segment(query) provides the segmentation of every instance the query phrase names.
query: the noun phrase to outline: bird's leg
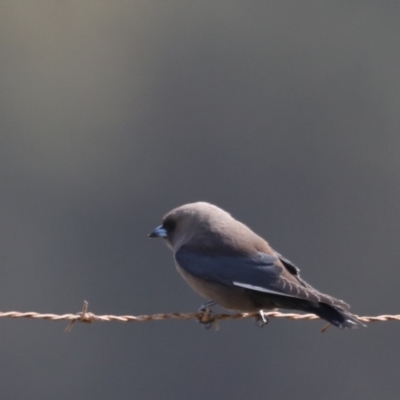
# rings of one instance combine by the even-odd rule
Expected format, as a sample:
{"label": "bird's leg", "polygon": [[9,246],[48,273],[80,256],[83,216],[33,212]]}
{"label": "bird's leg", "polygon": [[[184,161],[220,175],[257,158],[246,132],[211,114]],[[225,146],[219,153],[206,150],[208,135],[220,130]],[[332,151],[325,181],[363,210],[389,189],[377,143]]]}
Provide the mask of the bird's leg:
{"label": "bird's leg", "polygon": [[204,312],[209,308],[216,305],[217,304],[213,301],[208,301],[210,302],[207,302],[201,305],[199,309],[198,308],[198,312]]}
{"label": "bird's leg", "polygon": [[258,314],[255,318],[255,321],[258,327],[262,327],[268,324],[268,319],[265,314],[264,310],[260,309],[262,310],[259,310],[259,316]]}
{"label": "bird's leg", "polygon": [[214,312],[209,308],[211,307],[215,305],[216,305],[216,303],[212,301],[202,304],[197,312],[202,314],[202,316],[198,318],[198,322],[206,329],[208,329],[213,325],[214,321]]}

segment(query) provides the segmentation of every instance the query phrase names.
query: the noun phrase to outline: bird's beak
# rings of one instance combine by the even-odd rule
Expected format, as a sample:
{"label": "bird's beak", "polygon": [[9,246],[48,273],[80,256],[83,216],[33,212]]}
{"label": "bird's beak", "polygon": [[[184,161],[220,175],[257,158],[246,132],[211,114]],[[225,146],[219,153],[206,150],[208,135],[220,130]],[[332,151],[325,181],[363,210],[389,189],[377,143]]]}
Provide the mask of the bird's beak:
{"label": "bird's beak", "polygon": [[167,233],[166,229],[161,225],[160,225],[151,232],[148,236],[148,237],[152,238],[161,237],[165,238],[168,236]]}

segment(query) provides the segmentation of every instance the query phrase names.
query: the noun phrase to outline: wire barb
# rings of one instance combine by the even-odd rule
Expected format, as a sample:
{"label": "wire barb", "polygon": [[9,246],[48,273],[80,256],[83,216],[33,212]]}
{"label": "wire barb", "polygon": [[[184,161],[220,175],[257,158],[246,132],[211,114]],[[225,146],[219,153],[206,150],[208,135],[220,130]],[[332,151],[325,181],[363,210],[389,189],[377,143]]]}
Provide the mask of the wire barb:
{"label": "wire barb", "polygon": [[[0,318],[20,318],[39,319],[55,321],[65,320],[70,322],[65,331],[70,332],[76,322],[91,323],[100,321],[105,322],[137,322],[160,321],[170,319],[210,321],[218,330],[218,322],[225,320],[233,320],[253,318],[259,317],[259,313],[214,314],[211,316],[207,311],[191,313],[167,313],[144,315],[96,315],[88,311],[89,304],[84,300],[82,311],[74,314],[62,314],[62,315],[46,313],[9,311],[11,312],[0,312]],[[280,318],[294,320],[315,320],[320,318],[314,314],[283,313],[276,311],[263,312],[264,318]],[[400,321],[400,314],[396,315],[362,316],[353,315],[362,322],[368,323],[377,322]],[[327,327],[322,329],[325,331]]]}
{"label": "wire barb", "polygon": [[93,314],[88,312],[88,308],[89,304],[86,300],[83,303],[82,311],[76,314],[76,318],[72,319],[65,330],[66,332],[70,332],[72,329],[76,321],[78,321],[86,323],[91,323],[97,320],[97,316]]}

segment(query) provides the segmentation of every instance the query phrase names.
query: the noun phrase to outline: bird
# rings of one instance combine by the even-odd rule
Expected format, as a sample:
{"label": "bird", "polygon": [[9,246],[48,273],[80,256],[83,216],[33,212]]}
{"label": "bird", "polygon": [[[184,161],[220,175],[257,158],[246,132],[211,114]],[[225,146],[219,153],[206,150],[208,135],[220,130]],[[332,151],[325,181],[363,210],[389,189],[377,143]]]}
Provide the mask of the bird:
{"label": "bird", "polygon": [[299,268],[271,247],[269,243],[243,223],[237,220],[224,210],[207,202],[194,202],[177,207],[165,214],[161,225],[155,228],[148,236],[152,238],[165,238],[168,247],[172,250],[176,267],[178,271],[191,288],[208,301],[200,309],[204,311],[205,307],[217,304],[228,310],[243,312],[258,313],[266,324],[265,310],[286,309],[313,313],[338,328],[356,328],[363,325],[356,316],[350,313],[348,304],[331,296],[321,293],[301,278]]}

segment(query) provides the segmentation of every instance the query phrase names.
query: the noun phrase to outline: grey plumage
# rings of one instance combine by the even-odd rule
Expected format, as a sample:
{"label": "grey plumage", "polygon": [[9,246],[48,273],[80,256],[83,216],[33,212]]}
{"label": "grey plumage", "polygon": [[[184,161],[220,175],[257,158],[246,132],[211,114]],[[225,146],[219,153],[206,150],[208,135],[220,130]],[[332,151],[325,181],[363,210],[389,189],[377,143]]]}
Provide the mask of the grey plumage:
{"label": "grey plumage", "polygon": [[280,308],[297,310],[314,313],[336,326],[342,328],[352,328],[362,325],[357,318],[349,313],[349,306],[342,301],[321,293],[301,279],[298,268],[294,264],[272,249],[267,242],[242,223],[236,220],[224,210],[205,202],[198,202],[181,206],[171,211],[164,216],[162,225],[155,229],[149,237],[164,237],[173,252],[177,269],[192,288],[205,298],[231,310],[250,312]]}

